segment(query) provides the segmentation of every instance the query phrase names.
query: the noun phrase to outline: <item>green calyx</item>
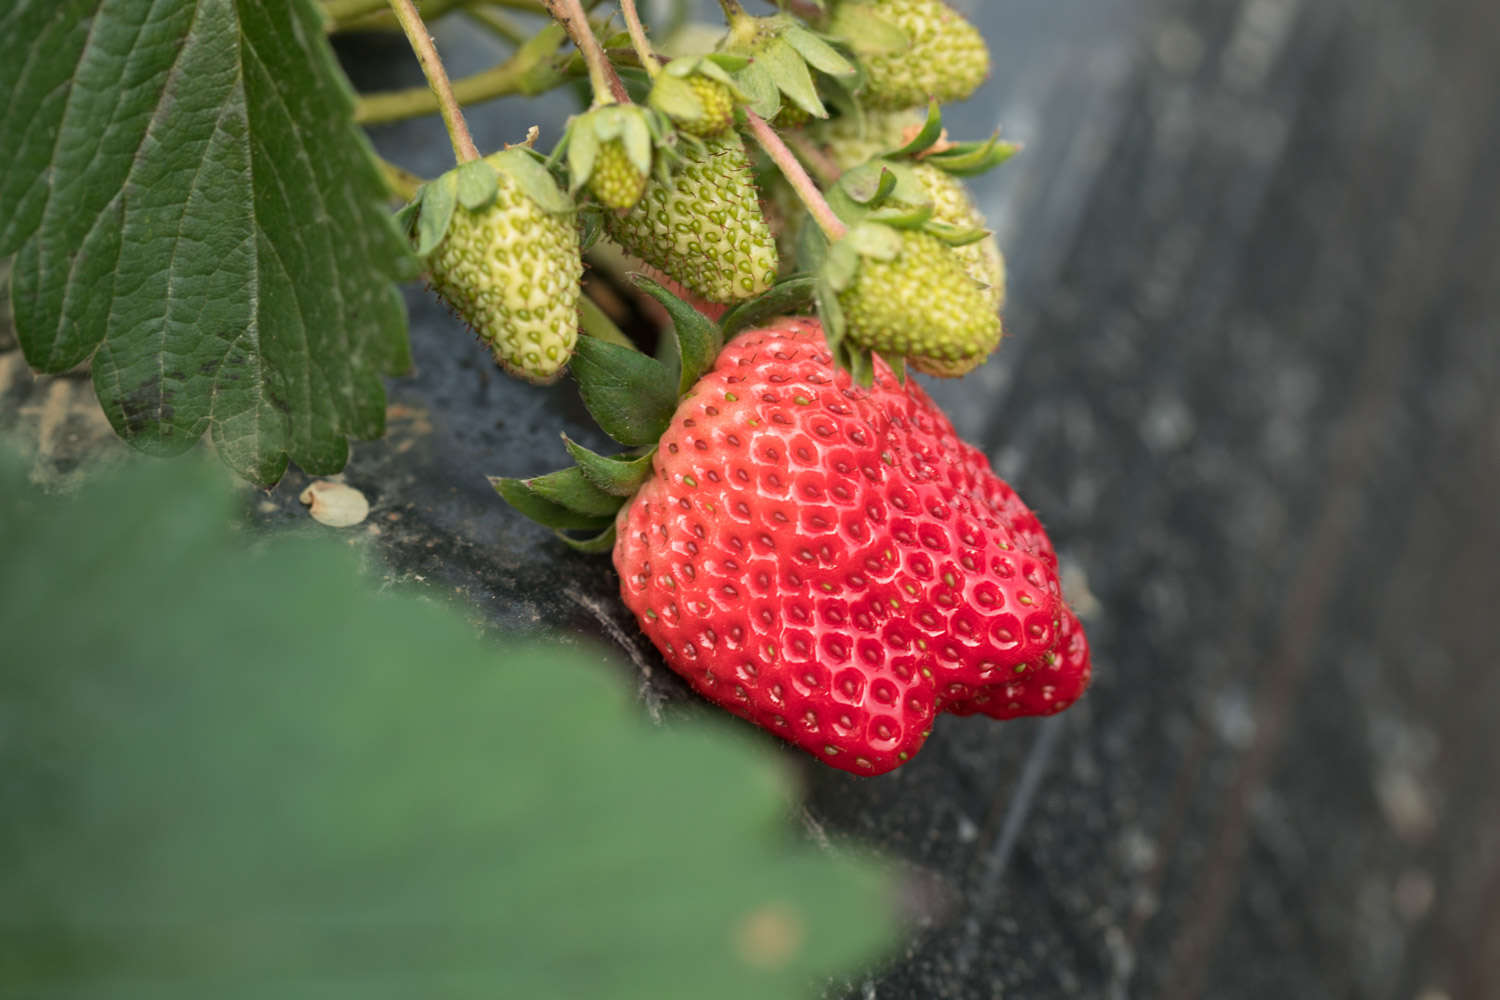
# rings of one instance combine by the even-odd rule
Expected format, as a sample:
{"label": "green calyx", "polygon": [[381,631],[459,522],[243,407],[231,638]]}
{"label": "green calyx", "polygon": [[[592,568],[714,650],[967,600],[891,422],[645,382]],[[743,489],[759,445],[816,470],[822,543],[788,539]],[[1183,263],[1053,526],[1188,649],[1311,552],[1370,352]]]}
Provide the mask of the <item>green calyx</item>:
{"label": "green calyx", "polygon": [[459,166],[423,186],[402,215],[419,255],[425,258],[432,288],[465,320],[509,373],[542,384],[556,379],[568,363],[576,343],[579,285],[582,269],[573,202],[560,189],[538,156],[525,147],[516,147]]}
{"label": "green calyx", "polygon": [[566,158],[570,191],[575,193],[584,187],[606,208],[621,211],[629,209],[639,200],[653,167],[655,148],[665,142],[667,125],[659,113],[637,105],[612,103],[594,108],[572,119],[554,156],[562,155]]}
{"label": "green calyx", "polygon": [[734,75],[736,83],[745,96],[746,106],[765,119],[774,119],[783,108],[793,107],[810,118],[827,119],[828,111],[821,98],[813,74],[815,70],[836,82],[849,86],[857,85],[858,69],[827,40],[791,17],[778,15],[765,18],[740,17],[733,23],[721,46],[721,51],[746,58],[749,62]]}
{"label": "green calyx", "polygon": [[681,130],[699,138],[707,138],[721,134],[733,126],[735,108],[745,97],[735,82],[733,72],[744,68],[748,60],[725,53],[716,53],[707,56],[677,58],[665,65],[654,80],[648,103],[666,115]]}
{"label": "green calyx", "polygon": [[667,360],[660,360],[626,347],[580,336],[572,369],[583,403],[603,431],[627,449],[614,457],[599,454],[564,436],[564,445],[575,464],[547,475],[526,479],[491,476],[491,483],[504,500],[527,517],[554,530],[562,540],[579,551],[595,553],[608,551],[614,544],[616,514],[651,474],[657,443],[670,424],[679,402],[711,367],[728,337],[773,317],[805,309],[812,299],[813,283],[807,278],[790,279],[728,312],[716,324],[652,280],[637,275],[637,285],[663,305],[672,321],[665,341]]}
{"label": "green calyx", "polygon": [[629,212],[606,215],[602,222],[612,238],[632,253],[656,267],[704,299],[717,303],[735,303],[758,296],[773,284],[780,264],[776,243],[763,214],[743,141],[732,132],[680,150],[681,161],[668,178],[653,177],[638,203]]}
{"label": "green calyx", "polygon": [[968,98],[987,77],[990,67],[990,55],[982,37],[974,26],[941,0],[841,0],[834,9],[827,28],[830,35],[849,44],[859,57],[865,78],[858,97],[865,107],[877,110],[897,110],[922,106],[930,100],[949,102]]}

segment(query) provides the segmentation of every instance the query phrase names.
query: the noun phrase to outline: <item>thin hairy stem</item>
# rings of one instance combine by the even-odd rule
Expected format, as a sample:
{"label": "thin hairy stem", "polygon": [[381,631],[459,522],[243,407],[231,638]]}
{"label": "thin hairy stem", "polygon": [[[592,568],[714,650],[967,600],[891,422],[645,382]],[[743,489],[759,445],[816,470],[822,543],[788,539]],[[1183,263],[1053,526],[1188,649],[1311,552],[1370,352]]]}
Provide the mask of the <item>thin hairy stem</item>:
{"label": "thin hairy stem", "polygon": [[620,6],[633,47],[648,75],[654,78],[661,69],[661,64],[652,50],[639,14],[635,0],[619,0]]}
{"label": "thin hairy stem", "polygon": [[745,107],[744,112],[752,136],[776,165],[827,238],[831,241],[842,239],[848,229],[832,210],[816,184],[793,153],[772,127],[751,109]]}
{"label": "thin hairy stem", "polygon": [[461,108],[431,37],[411,0],[389,0],[391,8],[401,25],[435,96],[458,162],[462,163],[478,159],[479,153],[468,130]]}
{"label": "thin hairy stem", "polygon": [[782,138],[797,157],[823,186],[834,184],[842,174],[842,170],[836,162],[805,135],[795,133]]}
{"label": "thin hairy stem", "polygon": [[580,0],[544,0],[548,12],[565,30],[581,54],[586,64],[596,106],[613,103],[629,103],[629,98],[621,81],[595,36]]}

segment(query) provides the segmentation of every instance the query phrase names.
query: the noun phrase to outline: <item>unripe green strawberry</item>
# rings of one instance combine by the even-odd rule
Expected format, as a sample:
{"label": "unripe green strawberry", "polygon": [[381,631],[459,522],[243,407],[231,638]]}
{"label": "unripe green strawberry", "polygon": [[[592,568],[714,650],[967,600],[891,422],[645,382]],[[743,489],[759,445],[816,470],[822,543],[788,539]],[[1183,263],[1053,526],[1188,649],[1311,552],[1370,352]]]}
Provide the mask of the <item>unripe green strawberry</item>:
{"label": "unripe green strawberry", "polygon": [[622,142],[617,138],[600,144],[592,173],[587,183],[589,191],[605,207],[619,211],[632,208],[640,199],[647,183],[646,175],[631,161]]}
{"label": "unripe green strawberry", "polygon": [[[913,170],[934,205],[933,221],[950,225],[958,229],[988,229],[985,218],[974,204],[962,180],[934,165],[918,163]],[[1005,292],[1005,266],[1003,257],[993,233],[978,241],[953,248],[969,276],[982,285],[994,311],[998,311],[1003,304]]]}
{"label": "unripe green strawberry", "polygon": [[924,105],[930,100],[946,103],[967,98],[989,75],[990,57],[983,38],[974,26],[941,0],[864,0],[871,13],[901,29],[911,43],[906,49],[871,54],[862,59],[867,81],[859,96],[866,107],[881,110],[898,110]]}
{"label": "unripe green strawberry", "polygon": [[685,81],[704,108],[704,113],[700,118],[673,119],[680,129],[698,137],[706,138],[718,135],[733,125],[735,102],[729,87],[722,83],[698,74],[687,76]]}
{"label": "unripe green strawberry", "polygon": [[976,367],[997,346],[1002,326],[983,289],[968,275],[953,248],[935,236],[919,230],[898,231],[899,251],[887,259],[877,256],[861,256],[852,280],[838,294],[849,342],[890,357],[907,357],[918,370],[953,376]]}
{"label": "unripe green strawberry", "polygon": [[[484,161],[497,168],[494,199],[476,209],[455,204],[444,235],[427,259],[432,287],[492,350],[498,362],[510,373],[541,384],[556,379],[571,357],[577,336],[579,283],[582,271],[577,231],[570,213],[545,209],[534,199],[504,165],[511,153],[496,153]],[[548,177],[545,181],[560,205],[565,198]]]}
{"label": "unripe green strawberry", "polygon": [[735,132],[706,140],[702,149],[684,148],[682,160],[666,183],[653,176],[636,207],[627,213],[605,216],[605,226],[611,237],[632,253],[655,266],[693,292],[711,302],[724,303],[742,301],[763,292],[774,282],[779,264],[776,245],[761,210],[743,142]]}

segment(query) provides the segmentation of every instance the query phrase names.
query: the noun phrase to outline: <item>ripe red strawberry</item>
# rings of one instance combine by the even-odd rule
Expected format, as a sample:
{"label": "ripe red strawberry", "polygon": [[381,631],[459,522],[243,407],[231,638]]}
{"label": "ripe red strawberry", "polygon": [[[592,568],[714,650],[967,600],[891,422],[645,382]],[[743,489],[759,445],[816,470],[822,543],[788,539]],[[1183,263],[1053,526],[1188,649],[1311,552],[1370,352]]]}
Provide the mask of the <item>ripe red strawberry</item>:
{"label": "ripe red strawberry", "polygon": [[1000,716],[1059,712],[1080,695],[1088,679],[1088,645],[1062,599],[1055,553],[1035,517],[952,425],[915,381],[901,382],[879,361],[871,389],[860,389],[834,364],[818,322],[799,318],[734,338],[680,404],[658,446],[651,475],[619,514],[614,555],[625,601],[671,665],[702,695],[844,770],[871,776],[896,768],[921,747],[939,710]]}

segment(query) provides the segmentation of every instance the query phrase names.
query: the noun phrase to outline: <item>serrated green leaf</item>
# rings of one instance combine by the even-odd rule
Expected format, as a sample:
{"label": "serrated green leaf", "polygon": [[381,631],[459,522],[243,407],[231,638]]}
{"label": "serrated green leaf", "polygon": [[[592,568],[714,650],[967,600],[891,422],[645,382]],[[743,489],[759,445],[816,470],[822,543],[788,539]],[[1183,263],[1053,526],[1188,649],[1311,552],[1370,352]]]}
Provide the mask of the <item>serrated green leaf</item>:
{"label": "serrated green leaf", "polygon": [[585,476],[598,488],[617,497],[627,497],[635,492],[651,473],[655,449],[637,457],[619,456],[611,458],[600,455],[575,442],[563,434],[565,447]]}
{"label": "serrated green leaf", "polygon": [[856,73],[856,67],[834,48],[811,32],[803,28],[793,26],[785,31],[782,37],[805,61],[808,65],[833,77],[849,76]]}
{"label": "serrated green leaf", "polygon": [[801,312],[814,302],[816,278],[808,274],[800,274],[782,280],[760,295],[736,306],[721,317],[719,325],[726,340],[741,331],[761,324],[776,317]]}
{"label": "serrated green leaf", "polygon": [[492,203],[498,191],[498,180],[494,166],[483,160],[476,160],[456,166],[452,172],[455,178],[457,200],[460,205],[471,210],[477,210]]}
{"label": "serrated green leaf", "polygon": [[672,335],[678,344],[676,355],[679,360],[678,397],[685,395],[712,365],[722,345],[719,328],[709,319],[654,280],[644,275],[633,275],[634,283],[664,307],[672,321]]}
{"label": "serrated green leaf", "polygon": [[617,526],[612,523],[607,529],[595,535],[579,538],[563,532],[558,532],[557,537],[574,550],[586,554],[599,554],[610,552],[614,547],[617,537]]}
{"label": "serrated green leaf", "polygon": [[[683,720],[653,729],[598,651],[476,631],[455,608],[361,576],[360,558],[342,538],[274,537],[247,550],[223,476],[195,461],[147,465],[64,499],[30,488],[22,463],[0,454],[0,632],[7,644],[0,747],[0,995],[85,1000],[210,997],[226,1000],[606,997],[616,1000],[788,998],[870,961],[892,932],[887,881],[870,861],[817,849],[784,826],[791,786],[764,742],[728,728]],[[790,943],[773,964],[743,945],[766,929]]]}
{"label": "serrated green leaf", "polygon": [[593,517],[612,516],[617,513],[621,505],[621,497],[604,492],[595,485],[578,466],[573,466],[545,475],[525,480],[525,486],[537,495],[581,515]]}
{"label": "serrated green leaf", "polygon": [[424,186],[417,224],[418,237],[416,251],[419,256],[426,257],[440,244],[447,231],[457,204],[457,178],[453,172],[447,172]]}
{"label": "serrated green leaf", "polygon": [[655,445],[668,425],[677,405],[676,378],[662,363],[637,351],[580,334],[570,367],[579,387],[584,404],[600,427],[612,438],[627,446]]}
{"label": "serrated green leaf", "polygon": [[585,515],[547,498],[530,488],[526,480],[509,477],[489,477],[490,483],[502,498],[524,516],[546,527],[561,531],[568,530],[595,532],[602,530],[612,519],[605,515]]}
{"label": "serrated green leaf", "polygon": [[757,58],[756,64],[763,67],[779,91],[804,111],[816,118],[828,118],[828,113],[817,93],[817,89],[807,65],[799,53],[784,39],[779,38],[766,45]]}
{"label": "serrated green leaf", "polygon": [[347,437],[376,437],[384,431],[385,399],[381,376],[409,366],[403,306],[393,281],[415,273],[406,245],[385,207],[385,186],[365,138],[352,122],[353,96],[328,47],[313,4],[242,0],[163,4],[74,0],[12,0],[0,6],[0,95],[0,256],[15,253],[13,304],[18,335],[30,365],[56,373],[91,357],[95,393],[115,430],[144,452],[181,454],[208,432],[220,457],[241,475],[266,484],[277,480],[290,457],[310,472],[337,472],[347,458]]}

